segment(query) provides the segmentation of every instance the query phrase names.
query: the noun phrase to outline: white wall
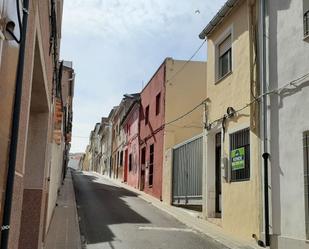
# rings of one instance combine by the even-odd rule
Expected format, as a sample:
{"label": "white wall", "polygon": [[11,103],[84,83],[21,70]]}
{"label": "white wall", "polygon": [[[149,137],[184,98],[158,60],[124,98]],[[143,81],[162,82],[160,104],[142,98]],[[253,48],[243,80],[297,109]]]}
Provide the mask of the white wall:
{"label": "white wall", "polygon": [[[269,118],[270,136],[271,174],[272,208],[271,212],[273,233],[278,236],[273,236],[273,248],[308,248],[308,244],[304,242],[306,238],[305,221],[304,186],[304,169],[302,136],[304,131],[309,130],[309,77],[300,82],[300,86],[296,87],[291,86],[287,89],[281,91],[279,95],[273,94],[270,97]],[[269,9],[269,30],[268,34],[269,40],[269,88],[270,90],[279,88],[292,81],[304,75],[309,73],[309,40],[303,40],[303,10],[302,1],[288,0],[272,0]]]}

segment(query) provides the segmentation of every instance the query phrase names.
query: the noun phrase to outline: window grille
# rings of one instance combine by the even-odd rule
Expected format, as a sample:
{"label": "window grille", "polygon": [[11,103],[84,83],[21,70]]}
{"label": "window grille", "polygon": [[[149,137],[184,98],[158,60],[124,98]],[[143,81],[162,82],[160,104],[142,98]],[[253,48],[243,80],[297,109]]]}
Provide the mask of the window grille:
{"label": "window grille", "polygon": [[154,145],[152,145],[154,144],[150,145],[150,153],[149,168],[149,186],[152,186],[153,184],[153,172],[154,156]]}
{"label": "window grille", "polygon": [[304,13],[304,36],[308,36],[309,34],[309,11],[308,11]]}
{"label": "window grille", "polygon": [[304,158],[304,184],[305,202],[305,213],[306,231],[306,235],[307,241],[309,238],[309,131],[308,131],[303,134]]}
{"label": "window grille", "polygon": [[[231,181],[233,182],[250,180],[250,132],[249,128],[234,133],[230,135],[230,153],[231,175]],[[238,153],[240,155],[234,155]]]}

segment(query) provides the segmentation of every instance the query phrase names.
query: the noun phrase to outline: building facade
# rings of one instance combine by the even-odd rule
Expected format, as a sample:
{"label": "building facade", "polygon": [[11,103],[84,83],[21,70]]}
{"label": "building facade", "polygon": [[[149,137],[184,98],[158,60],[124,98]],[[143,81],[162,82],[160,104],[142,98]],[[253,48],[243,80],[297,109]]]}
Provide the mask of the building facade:
{"label": "building facade", "polygon": [[265,82],[267,91],[275,91],[267,96],[267,111],[262,117],[262,122],[266,122],[268,132],[264,137],[269,144],[264,151],[270,154],[269,166],[270,204],[269,208],[270,220],[271,248],[297,248],[301,249],[308,248],[309,232],[309,181],[308,177],[309,171],[309,112],[308,108],[309,102],[309,38],[309,2],[305,0],[299,1],[265,1],[267,11],[263,17],[266,24],[265,32],[269,37],[263,41],[266,55],[264,66],[266,73]]}
{"label": "building facade", "polygon": [[[74,71],[72,62],[62,61],[59,66],[59,69],[61,81],[61,90],[56,98],[53,113],[53,139],[51,144],[50,167],[47,174],[48,180],[48,185],[47,189],[49,189],[47,199],[47,203],[46,224],[50,224],[51,219],[56,203],[59,191],[65,177],[69,161],[69,155],[72,130],[73,110],[74,82]],[[48,226],[46,226],[46,233],[48,230]]]}
{"label": "building facade", "polygon": [[[30,0],[28,5],[24,5],[25,9],[17,10],[16,1],[0,1],[0,21],[1,25],[0,54],[0,77],[1,81],[0,92],[0,111],[3,116],[3,121],[0,125],[1,138],[0,143],[2,155],[0,161],[1,192],[0,203],[1,224],[5,229],[1,233],[1,243],[5,243],[8,234],[8,248],[16,249],[21,248],[26,249],[43,248],[46,232],[48,228],[53,207],[53,201],[58,184],[52,181],[62,173],[61,155],[66,154],[69,148],[71,120],[69,116],[64,118],[64,112],[61,108],[68,105],[72,106],[69,98],[62,98],[63,101],[69,101],[60,104],[62,84],[69,84],[65,79],[65,72],[61,72],[61,64],[59,60],[59,53],[61,33],[62,8],[63,4],[61,0],[53,1],[38,1]],[[52,148],[54,142],[60,138],[55,136],[54,128],[60,129],[64,132],[60,136],[62,147],[58,152],[59,160],[55,160]],[[10,183],[13,183],[12,212],[5,209],[10,201]],[[21,18],[28,21],[28,25],[24,24],[19,28],[17,13],[21,13]],[[8,26],[16,37],[11,36],[6,30],[7,20],[11,20],[15,25]],[[60,127],[55,127],[56,118],[59,118]],[[16,139],[17,147],[8,142]],[[72,109],[68,109],[65,113],[70,115]],[[20,41],[20,29],[24,30]],[[53,116],[57,111],[60,116]],[[17,103],[20,95],[20,105]],[[64,81],[60,80],[63,75]],[[16,157],[16,162],[12,159]]]}
{"label": "building facade", "polygon": [[263,223],[261,184],[261,162],[259,128],[258,124],[259,116],[258,102],[253,101],[258,95],[257,69],[255,61],[256,41],[254,34],[258,24],[257,14],[258,9],[254,1],[239,1],[229,0],[200,34],[201,39],[207,38],[208,45],[207,78],[207,95],[206,130],[204,136],[206,151],[204,158],[205,166],[204,177],[205,195],[204,214],[207,220],[215,222],[228,232],[244,240],[262,240],[262,221]]}
{"label": "building facade", "polygon": [[[165,95],[164,107],[165,111],[165,122],[164,143],[163,180],[162,198],[164,202],[177,205],[202,205],[202,169],[203,165],[202,158],[202,143],[204,107],[203,103],[206,99],[206,63],[193,61],[185,65],[186,61],[174,60],[170,58],[166,62],[166,72]],[[187,161],[182,156],[184,152],[187,156]],[[189,114],[179,119],[179,117],[189,112]],[[176,76],[174,72],[180,72]]]}
{"label": "building facade", "polygon": [[132,96],[135,100],[130,107],[127,113],[124,117],[121,123],[121,126],[125,133],[125,138],[126,136],[124,147],[124,182],[133,187],[138,188],[140,187],[140,174],[141,176],[140,167],[139,147],[140,139],[139,131],[140,103],[140,98],[139,94],[134,95],[136,96]]}
{"label": "building facade", "polygon": [[108,116],[104,126],[102,130],[101,145],[101,149],[102,155],[101,159],[102,169],[102,174],[111,177],[112,171],[112,159],[111,161],[112,155],[112,125],[111,118],[113,114],[116,109],[116,107],[114,107],[110,112]]}
{"label": "building facade", "polygon": [[121,122],[127,113],[129,109],[129,108],[134,101],[134,99],[128,98],[125,95],[118,107],[113,114],[111,119],[112,127],[112,174],[113,178],[118,179],[121,181],[126,181],[125,176],[126,177],[124,169],[124,146],[126,139],[125,132],[123,128],[122,130],[121,123]]}
{"label": "building facade", "polygon": [[166,64],[166,60],[165,60],[141,92],[141,104],[140,127],[140,156],[141,178],[141,190],[157,198],[162,200],[162,175],[163,157],[164,135],[164,123],[165,121],[164,116],[165,80]]}

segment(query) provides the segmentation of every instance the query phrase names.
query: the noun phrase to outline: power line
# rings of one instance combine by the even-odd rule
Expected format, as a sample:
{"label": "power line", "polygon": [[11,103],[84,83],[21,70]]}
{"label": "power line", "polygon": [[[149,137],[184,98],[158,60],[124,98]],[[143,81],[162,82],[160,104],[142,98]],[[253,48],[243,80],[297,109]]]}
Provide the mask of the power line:
{"label": "power line", "polygon": [[[302,83],[303,80],[309,77],[309,73],[308,73],[304,75],[292,81],[291,81],[279,88],[271,90],[265,93],[260,95],[250,102],[246,104],[246,105],[235,111],[235,114],[240,112],[247,108],[256,102],[260,101],[261,98],[268,95],[277,93],[278,95],[283,90],[288,89],[288,87],[292,86],[297,88],[299,83]],[[213,121],[209,124],[210,130],[211,128],[211,126],[215,123],[221,121],[226,118],[227,118],[226,113],[224,116]]]}
{"label": "power line", "polygon": [[200,50],[206,42],[206,38],[193,54],[184,64],[181,68],[177,71],[176,72],[172,77],[167,80],[167,83],[170,83],[182,70],[186,67],[188,63],[192,61],[192,60]]}
{"label": "power line", "polygon": [[181,119],[190,114],[201,106],[205,104],[206,102],[206,100],[203,100],[202,102],[189,111],[177,118],[167,123],[165,123],[165,125],[169,125],[175,122],[176,122]]}

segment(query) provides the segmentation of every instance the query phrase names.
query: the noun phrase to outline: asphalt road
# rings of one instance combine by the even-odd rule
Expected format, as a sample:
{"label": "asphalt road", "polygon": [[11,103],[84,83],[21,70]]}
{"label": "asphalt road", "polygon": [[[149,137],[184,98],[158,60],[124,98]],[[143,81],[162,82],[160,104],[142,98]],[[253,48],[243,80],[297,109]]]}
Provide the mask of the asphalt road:
{"label": "asphalt road", "polygon": [[79,172],[73,172],[74,184],[79,217],[81,234],[85,241],[84,248],[91,249],[176,249],[221,249],[224,248],[211,239],[189,228],[174,218],[153,206],[139,197],[134,193],[115,185],[108,180]]}

